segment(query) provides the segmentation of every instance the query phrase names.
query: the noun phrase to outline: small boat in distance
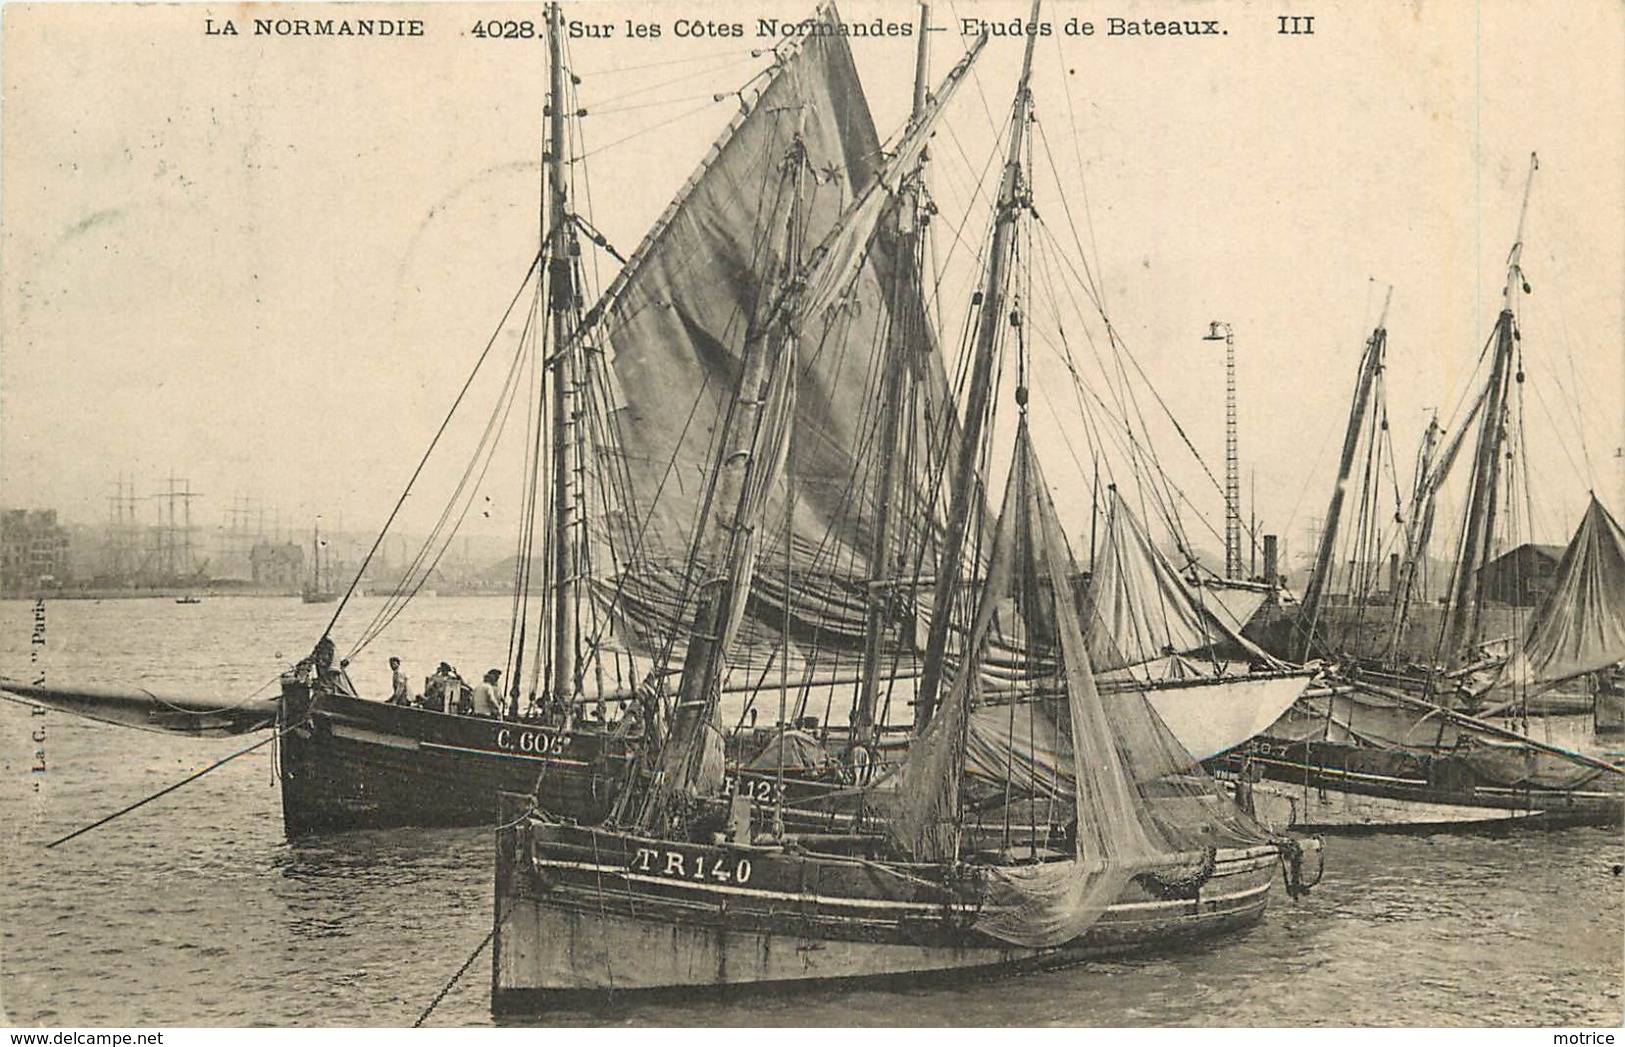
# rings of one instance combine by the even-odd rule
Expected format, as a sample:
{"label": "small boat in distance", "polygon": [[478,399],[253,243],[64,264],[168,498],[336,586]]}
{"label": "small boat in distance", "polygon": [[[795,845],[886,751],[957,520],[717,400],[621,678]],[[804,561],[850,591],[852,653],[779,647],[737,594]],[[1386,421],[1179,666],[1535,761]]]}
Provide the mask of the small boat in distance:
{"label": "small boat in distance", "polygon": [[175,603],[185,605],[193,605],[202,603],[201,598],[188,594],[175,599]]}

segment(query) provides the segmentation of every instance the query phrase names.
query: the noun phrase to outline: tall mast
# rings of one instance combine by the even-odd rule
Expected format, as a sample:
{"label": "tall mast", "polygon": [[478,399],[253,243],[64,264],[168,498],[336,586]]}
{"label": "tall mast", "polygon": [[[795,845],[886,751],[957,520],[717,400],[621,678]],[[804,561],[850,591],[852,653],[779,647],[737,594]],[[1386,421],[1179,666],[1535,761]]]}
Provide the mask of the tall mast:
{"label": "tall mast", "polygon": [[548,6],[550,75],[549,138],[547,161],[549,193],[547,255],[548,290],[547,307],[551,328],[552,373],[551,406],[551,456],[550,579],[554,594],[552,624],[552,691],[555,700],[569,702],[574,696],[576,668],[576,620],[575,567],[572,544],[572,487],[568,455],[572,423],[574,372],[572,353],[565,351],[571,337],[574,300],[573,247],[565,176],[566,136],[566,106],[562,38],[562,12],[557,2]]}
{"label": "tall mast", "polygon": [[1302,658],[1308,659],[1330,569],[1345,494],[1372,390],[1382,366],[1386,339],[1385,323],[1392,293],[1390,287],[1377,325],[1366,344],[1343,443],[1337,479],[1329,506],[1312,575],[1306,589],[1301,612]]}
{"label": "tall mast", "polygon": [[929,56],[930,4],[923,0],[920,4],[920,29],[916,59],[916,73],[912,105],[911,120],[918,121],[921,117],[925,108],[927,97],[927,85],[926,76]]}
{"label": "tall mast", "polygon": [[1480,572],[1494,554],[1493,541],[1501,459],[1505,436],[1505,418],[1514,349],[1516,296],[1524,281],[1520,267],[1524,223],[1534,174],[1538,167],[1538,158],[1533,154],[1512,250],[1509,255],[1507,278],[1503,294],[1503,308],[1497,320],[1495,353],[1474,458],[1471,490],[1456,562],[1452,596],[1447,610],[1438,653],[1448,672],[1462,665],[1465,646],[1473,640],[1478,626],[1481,592]]}
{"label": "tall mast", "polygon": [[1419,453],[1410,506],[1410,519],[1406,529],[1406,544],[1399,577],[1392,596],[1393,606],[1387,660],[1390,664],[1397,662],[1416,582],[1431,533],[1435,507],[1434,461],[1441,430],[1436,411],[1430,419]]}
{"label": "tall mast", "polygon": [[763,288],[758,307],[766,315],[745,338],[738,388],[725,418],[723,440],[717,446],[712,488],[696,539],[696,550],[703,550],[696,608],[685,652],[677,702],[654,788],[646,799],[640,821],[649,826],[663,815],[668,797],[691,787],[700,762],[703,733],[713,720],[727,653],[729,625],[740,602],[748,598],[750,572],[734,570],[755,554],[748,548],[757,525],[748,502],[750,483],[764,465],[763,424],[776,368],[795,368],[790,355],[791,315],[806,275],[801,269],[804,179],[808,163],[802,129],[806,117],[803,109],[791,149],[782,164],[781,184],[789,203],[780,269]]}
{"label": "tall mast", "polygon": [[[973,495],[978,489],[975,466],[988,411],[996,343],[1001,323],[1005,323],[1005,298],[1008,262],[1013,247],[1018,211],[1025,205],[1021,169],[1022,149],[1031,108],[1030,75],[1036,35],[1026,36],[1022,68],[1013,104],[1011,138],[994,217],[995,231],[978,314],[971,383],[964,419],[953,495],[934,591],[930,632],[915,707],[917,727],[926,724],[934,711],[942,680],[952,610],[963,569],[962,560]],[[1038,22],[1040,0],[1033,0],[1031,22]]]}
{"label": "tall mast", "polygon": [[[871,575],[867,592],[865,643],[858,698],[851,719],[851,740],[854,745],[872,741],[879,687],[882,644],[896,595],[890,551],[905,383],[915,372],[910,353],[920,332],[915,327],[921,313],[913,306],[918,296],[918,252],[921,241],[920,178],[925,157],[923,153],[911,176],[905,181],[894,209],[898,230],[886,354],[882,362],[883,372],[880,430],[880,477],[876,492],[876,516],[869,560]],[[930,6],[922,1],[911,122],[918,122],[925,112]]]}

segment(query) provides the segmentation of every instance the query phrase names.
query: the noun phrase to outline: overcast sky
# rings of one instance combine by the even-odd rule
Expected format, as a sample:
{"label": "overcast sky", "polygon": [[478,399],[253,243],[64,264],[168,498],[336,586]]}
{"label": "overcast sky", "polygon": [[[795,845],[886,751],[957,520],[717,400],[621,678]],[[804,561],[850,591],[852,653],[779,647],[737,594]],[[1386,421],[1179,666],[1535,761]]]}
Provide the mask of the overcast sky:
{"label": "overcast sky", "polygon": [[[540,5],[126,6],[4,5],[0,363],[0,501],[100,522],[120,474],[151,494],[172,471],[204,494],[193,519],[214,526],[237,497],[257,498],[302,530],[317,511],[355,531],[378,526],[534,256],[546,47],[468,35],[478,17],[541,20]],[[1066,195],[1041,171],[1036,205],[1054,229],[1074,219],[1104,280],[1111,319],[1217,475],[1223,468],[1223,348],[1200,340],[1210,319],[1232,324],[1239,357],[1243,486],[1264,526],[1297,545],[1327,498],[1359,352],[1391,283],[1388,394],[1395,446],[1407,469],[1430,407],[1454,408],[1494,320],[1531,151],[1541,154],[1526,230],[1523,338],[1537,539],[1565,541],[1591,487],[1624,504],[1625,384],[1625,8],[1613,0],[1300,4],[1314,35],[1281,36],[1274,6],[1235,2],[1123,3],[1048,4],[1053,34],[1037,44],[1036,105]],[[743,4],[572,5],[566,15],[615,25],[614,38],[571,43],[586,119],[591,220],[628,254],[693,169],[734,109],[711,95],[736,88],[766,63]],[[1009,104],[1020,41],[996,38],[948,115],[932,159],[944,226],[978,238],[987,220],[967,192]],[[895,37],[852,45],[883,137],[906,117],[914,43]],[[357,40],[253,36],[253,17],[420,18],[422,38]],[[1107,18],[1214,18],[1228,35],[1196,39],[1107,37]],[[1027,5],[936,6],[935,76],[963,51],[956,15],[1024,18]],[[1088,491],[1062,451],[1049,475],[1074,531],[1087,528]],[[744,22],[745,39],[677,39],[678,18]],[[1169,466],[1218,529],[1220,495],[1188,464]],[[848,22],[914,19],[912,3],[843,3]],[[1054,359],[1034,363],[1044,396],[1066,387]],[[661,24],[660,41],[626,39],[627,18]],[[1064,35],[1072,18],[1096,23],[1094,37]],[[807,4],[770,4],[762,12],[800,18]],[[205,33],[233,20],[239,37]]]}

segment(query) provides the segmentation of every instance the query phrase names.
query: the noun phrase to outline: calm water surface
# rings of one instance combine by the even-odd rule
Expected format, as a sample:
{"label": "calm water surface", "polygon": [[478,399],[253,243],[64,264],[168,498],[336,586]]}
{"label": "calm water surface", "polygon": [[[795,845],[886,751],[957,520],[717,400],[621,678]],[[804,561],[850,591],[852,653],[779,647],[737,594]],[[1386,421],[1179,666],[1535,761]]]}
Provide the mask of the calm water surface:
{"label": "calm water surface", "polygon": [[[163,799],[51,851],[44,843],[177,780],[256,739],[197,740],[106,726],[0,702],[0,1025],[409,1025],[489,932],[492,848],[484,830],[391,830],[289,842],[283,839],[271,746],[250,754]],[[1324,883],[1295,904],[1278,892],[1264,923],[1247,934],[1174,955],[1090,965],[946,990],[820,992],[695,1003],[619,1004],[613,1012],[573,1011],[540,1016],[537,1021],[574,1024],[753,1025],[1619,1025],[1625,932],[1625,846],[1614,830],[1575,829],[1518,834],[1331,839]],[[162,600],[49,603],[41,667],[50,680],[113,682],[245,698],[308,648],[333,609],[288,599],[211,598],[193,607]],[[504,599],[420,600],[385,648],[362,651],[351,670],[362,687],[382,687],[389,653],[401,653],[415,672],[445,657],[464,668],[502,660]],[[489,959],[483,954],[432,1015],[430,1025],[488,1025]],[[29,676],[31,604],[0,601],[0,674]],[[48,771],[33,775],[34,730],[43,723]]]}

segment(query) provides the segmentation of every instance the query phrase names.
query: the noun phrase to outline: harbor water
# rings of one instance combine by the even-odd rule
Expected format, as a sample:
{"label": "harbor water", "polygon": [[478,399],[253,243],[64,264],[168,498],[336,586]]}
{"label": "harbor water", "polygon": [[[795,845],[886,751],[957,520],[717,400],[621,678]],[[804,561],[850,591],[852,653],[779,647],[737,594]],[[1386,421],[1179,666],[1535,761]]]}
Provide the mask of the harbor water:
{"label": "harbor water", "polygon": [[[389,830],[286,841],[269,744],[148,805],[51,850],[45,844],[265,737],[194,739],[106,725],[0,702],[0,1023],[25,1026],[409,1026],[489,934],[492,902],[492,836],[487,830]],[[1323,882],[1295,903],[1278,890],[1263,923],[1246,934],[1181,951],[954,987],[738,995],[722,1000],[615,1003],[614,1008],[536,1015],[537,1023],[650,1025],[1619,1026],[1625,927],[1625,848],[1617,830],[1578,830],[1329,838]],[[46,601],[41,627],[33,601],[0,601],[0,675],[247,698],[310,647],[334,608],[290,599],[209,597],[194,606],[168,600]],[[389,643],[358,652],[350,670],[362,690],[381,694],[394,653],[418,676],[445,658],[469,673],[504,660],[506,599],[442,597],[415,602]],[[429,1017],[429,1025],[488,1025],[489,953],[481,954]],[[341,650],[382,601],[353,606],[335,635]]]}

